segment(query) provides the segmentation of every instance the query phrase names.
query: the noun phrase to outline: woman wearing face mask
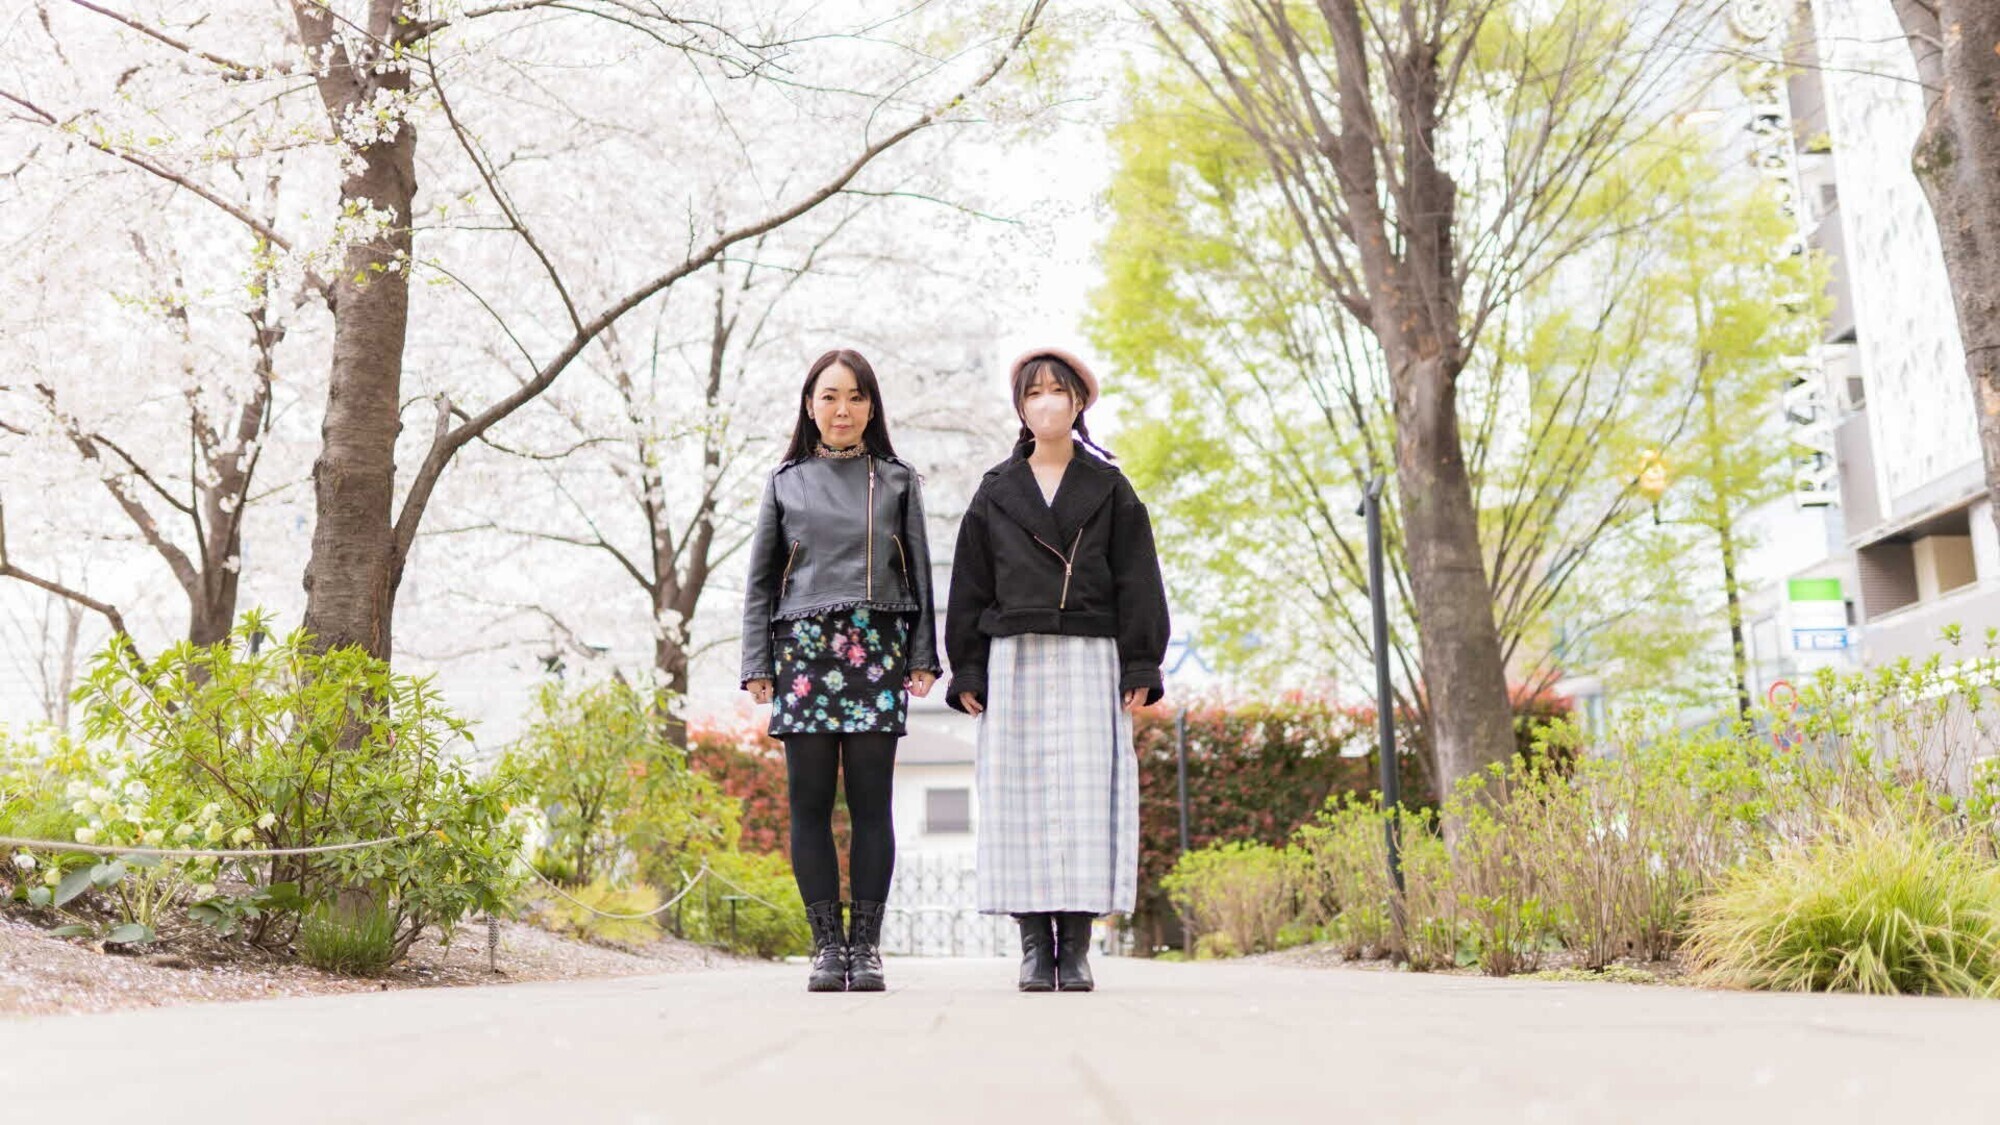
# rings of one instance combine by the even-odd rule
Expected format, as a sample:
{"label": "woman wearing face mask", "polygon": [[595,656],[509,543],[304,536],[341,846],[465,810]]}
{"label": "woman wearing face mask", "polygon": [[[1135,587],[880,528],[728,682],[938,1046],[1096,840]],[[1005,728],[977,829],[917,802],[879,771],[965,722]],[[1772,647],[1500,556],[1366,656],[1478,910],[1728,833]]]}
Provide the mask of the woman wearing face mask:
{"label": "woman wearing face mask", "polygon": [[1170,632],[1166,599],[1147,511],[1124,476],[1091,441],[1083,415],[1099,394],[1095,377],[1077,357],[1057,349],[1036,349],[1019,358],[1010,369],[1013,400],[1023,424],[1014,456],[987,472],[960,525],[947,613],[946,641],[953,674],[946,701],[978,719],[976,782],[981,822],[976,844],[978,905],[982,912],[1013,914],[1020,926],[1024,958],[1018,984],[1023,991],[1090,991],[1094,985],[1087,959],[1093,917],[1132,910],[1137,892],[1138,792],[1131,714],[1164,694],[1160,668]]}
{"label": "woman wearing face mask", "polygon": [[[886,986],[877,946],[896,853],[890,799],[896,742],[905,732],[907,692],[927,696],[938,671],[930,566],[918,474],[894,455],[876,376],[863,356],[844,348],[821,355],[806,375],[790,448],[765,490],[752,543],[744,610],[742,684],[758,703],[772,703],[770,733],[786,745],[792,866],[806,909],[815,947],[807,987],[813,991],[882,991]],[[849,852],[852,922],[844,920],[831,822],[837,782],[844,778],[852,832]]]}

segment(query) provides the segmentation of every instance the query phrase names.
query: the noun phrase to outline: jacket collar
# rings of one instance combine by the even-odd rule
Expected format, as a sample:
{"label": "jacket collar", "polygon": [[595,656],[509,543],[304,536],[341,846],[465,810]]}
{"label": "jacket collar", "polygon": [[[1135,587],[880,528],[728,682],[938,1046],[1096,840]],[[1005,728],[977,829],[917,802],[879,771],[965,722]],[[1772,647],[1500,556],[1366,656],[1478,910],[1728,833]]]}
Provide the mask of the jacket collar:
{"label": "jacket collar", "polygon": [[993,502],[1024,528],[1066,554],[1080,529],[1084,526],[1115,490],[1118,471],[1079,444],[1057,490],[1053,508],[1044,500],[1028,458],[1034,447],[1032,440],[1018,443],[1012,456],[991,472]]}

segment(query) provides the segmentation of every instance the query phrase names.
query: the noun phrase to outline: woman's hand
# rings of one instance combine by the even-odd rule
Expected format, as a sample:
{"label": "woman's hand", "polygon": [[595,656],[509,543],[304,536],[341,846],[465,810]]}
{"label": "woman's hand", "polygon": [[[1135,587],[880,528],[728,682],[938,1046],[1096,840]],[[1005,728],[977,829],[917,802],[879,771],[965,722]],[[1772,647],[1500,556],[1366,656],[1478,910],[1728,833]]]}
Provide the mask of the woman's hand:
{"label": "woman's hand", "polygon": [[937,680],[937,673],[926,670],[919,670],[911,673],[906,679],[906,689],[913,695],[919,698],[927,697]]}
{"label": "woman's hand", "polygon": [[1148,693],[1146,689],[1135,689],[1125,691],[1122,696],[1124,709],[1130,713],[1136,714],[1144,708]]}
{"label": "woman's hand", "polygon": [[959,699],[965,711],[970,715],[977,716],[983,713],[983,707],[974,693],[970,692],[961,692]]}
{"label": "woman's hand", "polygon": [[769,679],[753,679],[746,683],[745,688],[752,696],[754,702],[760,705],[771,703],[774,695],[774,682]]}

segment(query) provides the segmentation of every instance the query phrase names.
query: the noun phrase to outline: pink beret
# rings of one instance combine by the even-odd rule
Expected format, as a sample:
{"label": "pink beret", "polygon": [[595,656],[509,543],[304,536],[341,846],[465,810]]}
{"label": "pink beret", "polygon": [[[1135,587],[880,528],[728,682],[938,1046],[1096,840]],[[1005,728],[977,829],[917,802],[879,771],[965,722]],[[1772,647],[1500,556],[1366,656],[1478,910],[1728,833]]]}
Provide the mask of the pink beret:
{"label": "pink beret", "polygon": [[1072,369],[1082,382],[1085,392],[1085,400],[1079,409],[1086,409],[1095,403],[1099,396],[1099,386],[1095,375],[1083,361],[1071,352],[1059,348],[1045,347],[1028,350],[1014,361],[1009,370],[1010,387],[1023,368],[1037,358],[1048,357],[1061,361]]}

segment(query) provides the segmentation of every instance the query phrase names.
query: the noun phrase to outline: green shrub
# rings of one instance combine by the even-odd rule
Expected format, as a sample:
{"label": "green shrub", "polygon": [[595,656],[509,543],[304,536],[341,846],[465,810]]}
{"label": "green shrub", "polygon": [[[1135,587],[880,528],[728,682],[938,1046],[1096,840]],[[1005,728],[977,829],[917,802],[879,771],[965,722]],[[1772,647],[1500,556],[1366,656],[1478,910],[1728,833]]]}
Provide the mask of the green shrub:
{"label": "green shrub", "polygon": [[788,860],[779,855],[727,852],[707,857],[714,874],[684,898],[676,913],[679,934],[689,939],[768,959],[810,952],[811,934]]}
{"label": "green shrub", "polygon": [[0,728],[0,834],[40,839],[69,840],[84,821],[72,811],[74,780],[93,772],[95,763],[88,747],[74,741],[65,733],[44,727],[35,727],[14,736]]}
{"label": "green shrub", "polygon": [[1244,954],[1243,948],[1226,932],[1216,932],[1199,935],[1195,945],[1195,960],[1225,959],[1239,957]]}
{"label": "green shrub", "polygon": [[397,916],[379,900],[365,895],[352,904],[317,903],[306,910],[298,928],[297,949],[301,960],[318,969],[350,976],[377,976],[401,958],[406,948],[399,940]]}
{"label": "green shrub", "polygon": [[[1573,729],[1559,723],[1543,727],[1535,752],[1499,763],[1461,785],[1438,815],[1405,809],[1401,836],[1405,892],[1393,893],[1383,836],[1385,814],[1369,800],[1335,800],[1295,836],[1312,880],[1308,910],[1349,957],[1401,954],[1418,970],[1474,963],[1495,976],[1530,970],[1553,948],[1576,949],[1593,969],[1622,956],[1664,957],[1679,938],[1689,897],[1744,854],[1760,835],[1757,794],[1766,777],[1786,775],[1761,744],[1725,737],[1634,739],[1616,759],[1575,756]],[[1440,826],[1453,830],[1448,847]]]}
{"label": "green shrub", "polygon": [[569,891],[570,899],[554,897],[547,908],[548,914],[560,928],[590,940],[645,945],[655,941],[662,935],[658,916],[651,913],[661,906],[664,898],[650,886],[615,887],[604,879],[592,883]]}
{"label": "green shrub", "polygon": [[1299,892],[1305,884],[1306,866],[1301,852],[1240,840],[1191,852],[1181,858],[1161,883],[1175,906],[1200,938],[1226,938],[1226,944],[1211,942],[1210,949],[1229,949],[1238,954],[1277,949],[1281,931],[1295,923],[1300,917]]}
{"label": "green shrub", "polygon": [[1453,874],[1451,855],[1436,827],[1436,818],[1427,811],[1403,814],[1400,852],[1406,891],[1394,903],[1402,909],[1402,951],[1411,969],[1419,971],[1451,968],[1461,963],[1461,952],[1468,948],[1468,937],[1460,909],[1460,898]]}
{"label": "green shrub", "polygon": [[537,716],[503,760],[503,772],[519,780],[546,822],[547,838],[536,853],[537,868],[557,882],[582,885],[601,880],[640,879],[665,885],[687,857],[734,848],[741,812],[710,778],[689,771],[686,753],[666,740],[667,700],[660,694],[613,679],[567,695],[559,683],[546,684],[537,695]]}
{"label": "green shrub", "polygon": [[318,652],[301,632],[253,652],[251,637],[266,632],[264,617],[251,613],[226,641],[205,648],[178,643],[148,665],[119,638],[98,656],[77,697],[86,707],[85,735],[92,743],[129,756],[117,766],[129,780],[94,787],[74,808],[90,822],[78,831],[120,842],[283,849],[397,837],[395,844],[314,856],[230,861],[223,868],[252,887],[243,901],[209,892],[204,918],[244,920],[249,939],[269,946],[287,945],[311,909],[359,894],[375,898],[387,913],[398,958],[428,925],[448,929],[469,913],[499,909],[511,884],[518,832],[507,816],[508,783],[472,775],[463,758],[471,742],[467,725],[445,710],[429,679],[398,675],[357,647]]}
{"label": "green shrub", "polygon": [[1396,947],[1390,906],[1394,891],[1388,866],[1385,831],[1387,818],[1374,801],[1347,794],[1330,799],[1327,807],[1314,822],[1301,827],[1294,837],[1303,856],[1304,916],[1325,928],[1346,959],[1387,956]]}
{"label": "green shrub", "polygon": [[1475,964],[1495,976],[1530,970],[1553,948],[1573,951],[1585,971],[1605,970],[1620,958],[1667,958],[1693,933],[1711,976],[1752,987],[1975,992],[1997,988],[1991,966],[2000,834],[2000,775],[1990,717],[2000,661],[1931,659],[1846,675],[1823,671],[1755,723],[1686,730],[1662,716],[1637,716],[1610,733],[1587,755],[1578,731],[1562,721],[1540,724],[1532,745],[1463,783],[1437,811],[1401,811],[1403,891],[1392,887],[1382,835],[1387,814],[1370,798],[1339,794],[1291,837],[1300,882],[1290,887],[1266,870],[1275,847],[1233,856],[1221,848],[1187,857],[1176,871],[1177,902],[1215,950],[1252,951],[1318,929],[1350,956],[1402,955],[1415,970]]}
{"label": "green shrub", "polygon": [[1926,814],[1907,811],[1849,825],[1805,845],[1785,846],[1724,876],[1714,891],[1695,902],[1688,948],[1692,961],[1707,979],[1729,986],[1790,991],[1840,991],[1985,996],[2000,994],[2000,873],[1984,850]]}

